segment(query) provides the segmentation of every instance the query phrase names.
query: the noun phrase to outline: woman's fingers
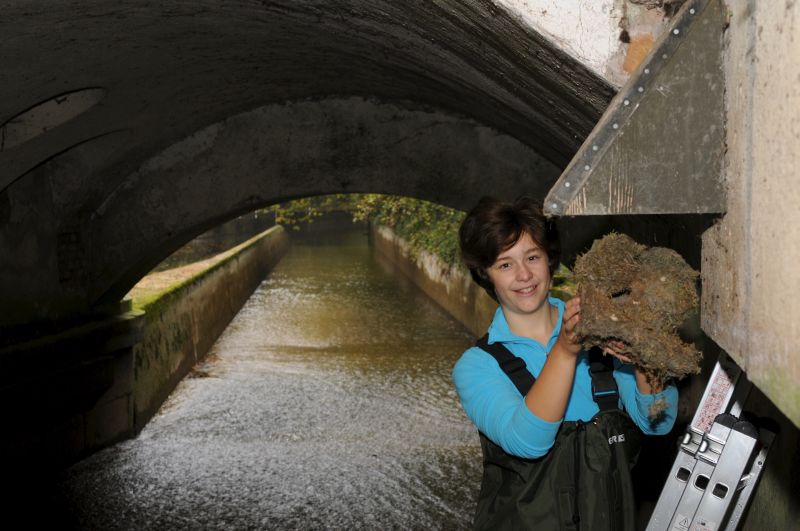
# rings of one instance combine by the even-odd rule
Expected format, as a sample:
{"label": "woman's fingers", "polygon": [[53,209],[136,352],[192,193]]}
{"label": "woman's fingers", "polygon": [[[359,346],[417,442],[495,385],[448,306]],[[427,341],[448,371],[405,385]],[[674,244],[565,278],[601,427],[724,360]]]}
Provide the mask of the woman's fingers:
{"label": "woman's fingers", "polygon": [[573,320],[574,317],[580,313],[580,300],[577,296],[566,303],[564,312],[563,317],[563,322],[567,323]]}
{"label": "woman's fingers", "polygon": [[624,342],[617,340],[608,340],[603,347],[603,352],[607,354],[615,357],[621,361],[625,363],[632,363],[632,360],[627,356],[621,353],[620,351],[624,350],[626,346]]}
{"label": "woman's fingers", "polygon": [[632,363],[632,360],[626,356],[625,356],[614,351],[612,351],[608,349],[604,349],[605,353],[614,357],[625,363]]}
{"label": "woman's fingers", "polygon": [[577,344],[579,339],[575,329],[580,320],[580,299],[577,296],[566,303],[562,321],[562,329],[566,338],[570,343]]}

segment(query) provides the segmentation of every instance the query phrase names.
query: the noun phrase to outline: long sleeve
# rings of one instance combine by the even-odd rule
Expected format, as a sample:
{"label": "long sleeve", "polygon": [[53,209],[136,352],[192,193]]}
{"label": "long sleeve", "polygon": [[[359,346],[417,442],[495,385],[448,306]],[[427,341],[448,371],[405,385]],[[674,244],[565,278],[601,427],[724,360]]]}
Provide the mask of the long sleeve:
{"label": "long sleeve", "polygon": [[479,430],[508,453],[522,458],[537,458],[547,453],[552,445],[561,422],[550,422],[540,419],[528,409],[522,396],[511,381],[502,371],[495,360],[481,349],[473,347],[464,353],[453,369],[453,381],[466,414]]}
{"label": "long sleeve", "polygon": [[[647,435],[663,435],[671,431],[677,415],[678,391],[674,385],[668,385],[662,392],[650,395],[643,394],[638,390],[633,366],[619,363],[613,374],[617,383],[621,399],[625,409],[635,423]],[[662,412],[654,419],[650,419],[650,408],[657,400],[667,407],[658,407]]]}

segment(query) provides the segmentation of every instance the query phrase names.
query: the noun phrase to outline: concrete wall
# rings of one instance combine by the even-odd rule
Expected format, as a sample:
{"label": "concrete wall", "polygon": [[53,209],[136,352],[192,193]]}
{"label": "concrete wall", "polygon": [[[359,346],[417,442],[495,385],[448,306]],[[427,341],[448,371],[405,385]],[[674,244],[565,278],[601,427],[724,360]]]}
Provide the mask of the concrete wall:
{"label": "concrete wall", "polygon": [[204,263],[202,270],[192,272],[177,280],[173,285],[152,293],[144,287],[134,288],[131,293],[135,306],[144,310],[144,338],[133,350],[134,364],[133,403],[134,427],[137,432],[148,422],[177,384],[189,371],[194,364],[205,356],[215,341],[257,287],[288,249],[288,237],[282,227],[273,227],[228,251]]}
{"label": "concrete wall", "polygon": [[670,8],[664,1],[624,0],[574,0],[566,2],[562,0],[496,0],[525,24],[543,35],[595,72],[618,87],[623,84],[667,25]]}
{"label": "concrete wall", "polygon": [[0,452],[8,458],[3,474],[33,482],[52,467],[58,467],[103,446],[132,435],[133,345],[141,340],[142,313],[133,311],[128,304],[117,315],[85,321],[75,321],[62,328],[44,331],[36,329],[27,330],[27,340],[19,336],[13,344],[0,348],[0,400],[7,406],[3,420],[3,434],[0,438]]}
{"label": "concrete wall", "polygon": [[800,3],[733,0],[728,3],[731,15],[725,54],[727,147],[724,163],[724,176],[728,189],[727,212],[724,218],[703,236],[703,294],[702,301],[703,329],[743,367],[750,378],[796,425],[800,425],[800,358],[798,343],[800,335],[800,182],[796,175],[800,162],[800,64],[797,59],[800,36]]}
{"label": "concrete wall", "polygon": [[703,235],[702,293],[702,326],[705,332],[735,359],[759,389],[744,407],[779,421],[781,430],[768,458],[767,468],[747,524],[747,529],[796,529],[800,518],[797,494],[800,490],[800,455],[797,444],[800,419],[800,350],[797,345],[800,332],[800,182],[796,173],[800,162],[800,64],[797,60],[800,37],[800,2],[758,2],[754,0],[728,0],[730,25],[727,31],[725,55],[727,148],[723,170],[727,188],[727,211],[723,219]]}
{"label": "concrete wall", "polygon": [[424,292],[475,335],[480,336],[485,333],[497,307],[497,303],[475,284],[465,268],[451,266],[445,263],[437,256],[426,251],[412,250],[411,246],[387,227],[373,226],[371,230],[372,243],[377,253],[386,259]]}

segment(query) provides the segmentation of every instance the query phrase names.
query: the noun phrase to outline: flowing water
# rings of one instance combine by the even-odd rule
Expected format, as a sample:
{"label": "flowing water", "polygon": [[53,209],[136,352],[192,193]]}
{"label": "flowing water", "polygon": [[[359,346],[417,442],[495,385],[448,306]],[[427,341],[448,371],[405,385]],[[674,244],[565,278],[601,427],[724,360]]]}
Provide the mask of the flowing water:
{"label": "flowing water", "polygon": [[213,347],[206,361],[184,380],[138,437],[97,453],[69,469],[60,489],[73,527],[84,529],[456,529],[469,528],[478,490],[481,460],[477,434],[462,412],[449,377],[453,362],[473,340],[467,332],[417,289],[374,257],[363,229],[341,233],[322,232],[293,245],[292,250],[260,286]]}

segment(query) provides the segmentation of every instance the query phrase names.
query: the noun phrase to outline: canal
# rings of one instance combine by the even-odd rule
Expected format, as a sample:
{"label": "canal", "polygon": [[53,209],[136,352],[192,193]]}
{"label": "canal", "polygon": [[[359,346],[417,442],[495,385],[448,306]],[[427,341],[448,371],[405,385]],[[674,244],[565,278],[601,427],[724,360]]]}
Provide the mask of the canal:
{"label": "canal", "polygon": [[319,222],[295,240],[291,251],[256,291],[216,343],[206,360],[184,380],[138,437],[106,449],[72,466],[61,479],[58,496],[66,527],[103,530],[184,529],[462,529],[470,526],[479,483],[481,457],[477,434],[461,410],[450,379],[451,366],[473,339],[466,330],[373,253],[364,228],[347,225],[347,231]]}

